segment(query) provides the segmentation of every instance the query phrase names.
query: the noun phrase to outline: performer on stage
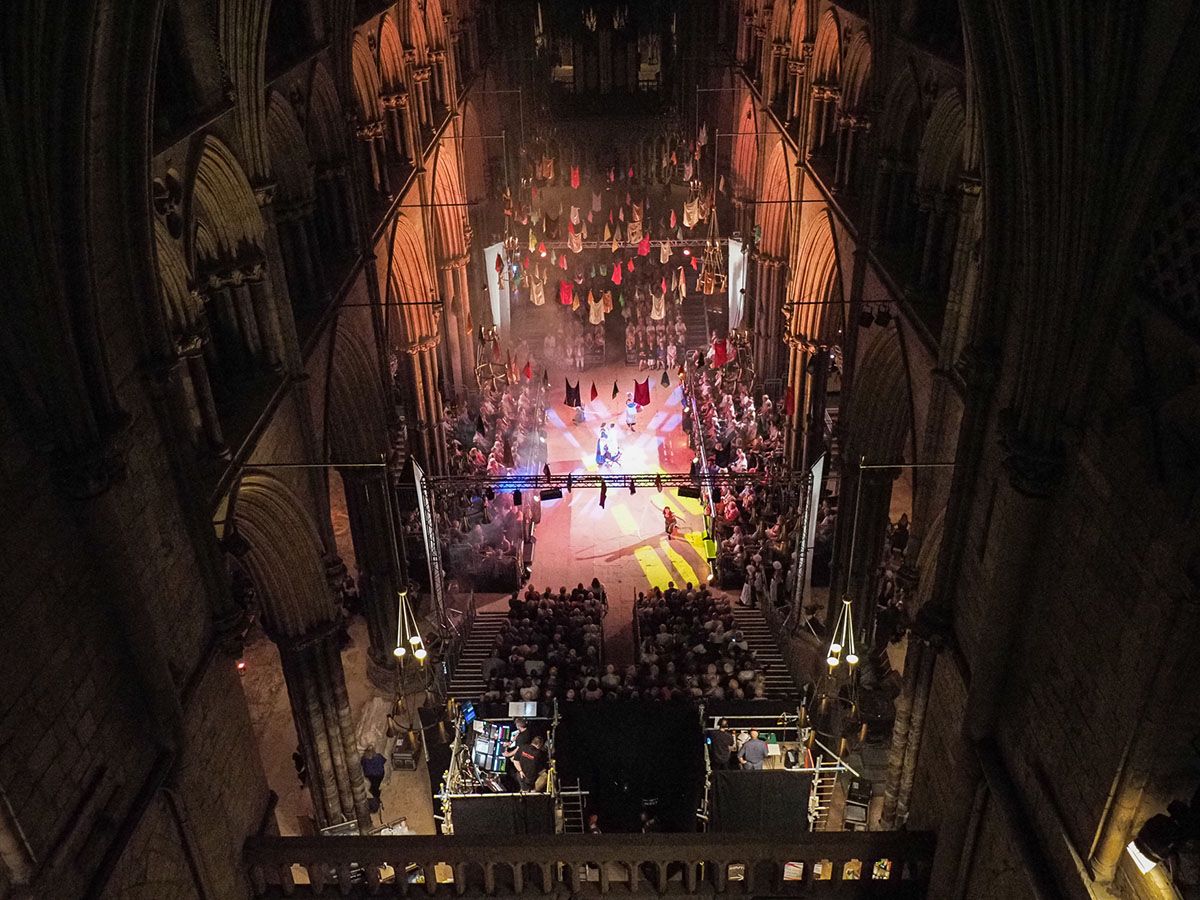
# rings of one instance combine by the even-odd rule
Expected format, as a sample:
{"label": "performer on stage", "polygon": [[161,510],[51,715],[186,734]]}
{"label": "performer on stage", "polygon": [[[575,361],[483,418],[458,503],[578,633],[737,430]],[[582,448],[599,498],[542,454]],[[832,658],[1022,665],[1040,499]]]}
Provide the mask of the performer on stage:
{"label": "performer on stage", "polygon": [[598,466],[607,464],[609,453],[608,439],[606,432],[606,426],[602,424],[598,436],[596,448],[596,462]]}
{"label": "performer on stage", "polygon": [[627,425],[631,431],[636,430],[636,420],[637,414],[641,409],[640,405],[635,402],[633,392],[627,393],[626,412],[625,411]]}
{"label": "performer on stage", "polygon": [[617,431],[615,424],[611,427],[602,424],[598,438],[596,450],[596,465],[607,465],[619,461],[621,452],[617,443]]}

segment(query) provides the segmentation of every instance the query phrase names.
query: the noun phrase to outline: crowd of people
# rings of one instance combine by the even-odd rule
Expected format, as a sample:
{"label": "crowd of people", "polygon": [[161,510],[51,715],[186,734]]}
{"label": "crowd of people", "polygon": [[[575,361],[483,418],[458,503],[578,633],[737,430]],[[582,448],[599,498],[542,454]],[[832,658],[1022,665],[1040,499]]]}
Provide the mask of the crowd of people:
{"label": "crowd of people", "polygon": [[637,364],[640,370],[659,369],[674,370],[684,356],[686,346],[687,328],[681,316],[676,315],[673,324],[668,322],[666,316],[655,322],[642,310],[638,310],[635,315],[626,315],[625,337],[626,363],[630,365]]}
{"label": "crowd of people", "polygon": [[648,593],[639,593],[635,608],[639,637],[639,664],[628,669],[620,683],[606,689],[623,696],[663,699],[766,699],[765,667],[757,659],[735,621],[727,598],[689,583],[678,589],[671,582],[665,591],[655,587]]}
{"label": "crowd of people", "polygon": [[554,698],[567,700],[592,699],[602,674],[603,646],[603,620],[607,610],[607,598],[602,584],[594,578],[590,585],[579,584],[571,591],[564,587],[539,591],[532,587],[514,594],[509,602],[509,614],[498,635],[491,656],[482,664],[486,690],[481,699],[485,702],[548,701]]}
{"label": "crowd of people", "polygon": [[[748,385],[728,375],[722,366],[705,365],[693,368],[691,380],[685,385],[684,408],[684,427],[688,434],[702,439],[710,466],[721,472],[761,472],[778,463],[783,451],[785,421],[783,413],[765,393],[756,404]],[[698,421],[693,421],[692,402],[694,396]]]}
{"label": "crowd of people", "polygon": [[[536,472],[545,460],[545,393],[543,384],[528,378],[485,391],[477,403],[448,408],[446,416],[450,471],[455,474],[500,477],[510,474]],[[510,589],[520,580],[524,541],[540,517],[540,500],[533,490],[517,506],[513,493],[466,488],[440,495],[436,512],[443,553],[449,570],[471,581],[477,589]],[[420,535],[420,524],[414,512],[405,527]]]}

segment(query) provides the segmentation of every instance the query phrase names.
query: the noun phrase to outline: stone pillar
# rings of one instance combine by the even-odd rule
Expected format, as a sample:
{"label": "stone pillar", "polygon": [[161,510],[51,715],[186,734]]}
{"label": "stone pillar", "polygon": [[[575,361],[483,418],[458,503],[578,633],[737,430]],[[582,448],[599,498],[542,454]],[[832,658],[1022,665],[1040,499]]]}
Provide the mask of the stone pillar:
{"label": "stone pillar", "polygon": [[386,162],[383,121],[375,121],[356,129],[355,136],[364,147],[371,176],[373,189],[378,193],[386,195],[390,194],[390,185]]}
{"label": "stone pillar", "polygon": [[790,123],[796,120],[800,114],[801,92],[805,68],[802,60],[790,59],[787,63],[787,71],[789,78],[789,92],[786,119]]}
{"label": "stone pillar", "polygon": [[363,832],[371,826],[371,818],[367,805],[367,796],[338,646],[338,627],[335,622],[317,626],[306,634],[293,638],[275,637],[301,749],[309,775],[308,781],[317,826],[321,828],[347,821],[356,821]]}
{"label": "stone pillar", "polygon": [[229,450],[224,440],[222,428],[216,407],[203,350],[205,341],[202,336],[193,335],[181,340],[178,345],[178,352],[186,364],[191,391],[196,407],[202,434],[207,444],[207,449],[215,455],[225,458],[229,456]]}
{"label": "stone pillar", "polygon": [[350,529],[359,575],[359,589],[362,596],[368,628],[367,674],[371,681],[380,689],[391,690],[395,685],[395,640],[397,628],[397,591],[404,581],[403,574],[395,571],[394,559],[390,535],[387,504],[392,502],[386,476],[376,469],[339,469],[343,483]]}

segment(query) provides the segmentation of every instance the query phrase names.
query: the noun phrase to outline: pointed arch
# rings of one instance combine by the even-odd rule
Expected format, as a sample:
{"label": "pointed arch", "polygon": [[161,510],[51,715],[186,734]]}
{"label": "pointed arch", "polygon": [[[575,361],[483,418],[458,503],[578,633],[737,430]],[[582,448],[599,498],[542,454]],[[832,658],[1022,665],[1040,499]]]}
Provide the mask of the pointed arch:
{"label": "pointed arch", "polygon": [[771,12],[771,20],[769,38],[772,42],[783,43],[789,41],[789,29],[791,8],[795,5],[796,0],[776,0]]}
{"label": "pointed arch", "polygon": [[336,620],[337,608],[326,578],[323,548],[315,522],[291,488],[275,477],[251,471],[242,479],[231,502],[231,527],[244,541],[245,552],[238,557],[239,563],[251,577],[259,593],[264,627],[274,640],[300,638]]}
{"label": "pointed arch", "polygon": [[214,135],[207,135],[200,143],[185,205],[188,234],[195,235],[193,250],[193,268],[198,269],[205,265],[261,261],[264,233],[264,223],[249,180],[229,147]]}
{"label": "pointed arch", "polygon": [[391,261],[388,275],[387,298],[389,303],[388,330],[392,346],[409,349],[435,342],[438,334],[438,324],[434,308],[424,303],[437,297],[437,293],[426,257],[425,245],[413,219],[403,214],[397,219],[393,236]]}
{"label": "pointed arch", "polygon": [[758,161],[759,140],[756,134],[759,130],[756,109],[753,96],[746,92],[737,117],[734,123],[734,147],[731,167],[735,191],[742,197],[750,197],[755,190]]}
{"label": "pointed arch", "polygon": [[442,142],[437,152],[434,164],[434,185],[433,189],[435,244],[436,257],[439,264],[461,257],[467,252],[467,244],[465,224],[466,210],[461,175],[453,142]]}
{"label": "pointed arch", "polygon": [[362,124],[376,122],[383,118],[380,97],[380,78],[374,57],[364,36],[360,33],[355,35],[352,48],[352,70],[356,112]]}
{"label": "pointed arch", "polygon": [[277,91],[271,91],[268,100],[267,130],[272,169],[275,179],[277,201],[284,207],[311,201],[314,195],[313,174],[313,165],[309,155],[305,136],[291,104]]}
{"label": "pointed arch", "polygon": [[441,0],[426,0],[424,5],[423,26],[429,49],[434,50],[447,50],[448,44],[445,16]]}
{"label": "pointed arch", "polygon": [[379,31],[379,69],[383,86],[388,92],[398,92],[404,89],[403,64],[403,48],[395,16],[388,12],[382,19]]}
{"label": "pointed arch", "polygon": [[344,314],[339,316],[333,340],[334,344],[325,423],[329,461],[335,465],[376,461],[388,448],[388,416],[386,394],[380,379],[381,369],[374,349]]}
{"label": "pointed arch", "polygon": [[966,124],[966,114],[961,95],[956,89],[944,91],[937,99],[924,130],[920,146],[917,179],[918,190],[936,191],[945,194],[954,191],[958,186],[963,167]]}
{"label": "pointed arch", "polygon": [[462,176],[468,202],[476,202],[486,198],[488,187],[487,183],[488,159],[487,146],[484,141],[482,125],[479,112],[473,100],[467,100],[463,107],[460,130],[460,143],[462,151],[463,165]]}
{"label": "pointed arch", "polygon": [[426,58],[428,46],[424,20],[420,0],[401,0],[400,7],[399,31],[403,46],[406,51],[414,51],[417,64],[423,64]]}
{"label": "pointed arch", "polygon": [[328,164],[345,157],[345,139],[342,109],[333,80],[325,66],[318,63],[313,69],[310,80],[305,132],[312,159],[318,164]]}
{"label": "pointed arch", "polygon": [[236,98],[236,119],[246,166],[256,179],[266,178],[269,162],[265,138],[266,98],[262,87],[265,82],[265,66],[269,4],[256,0],[223,0],[218,4],[217,27],[225,70],[232,84]]}
{"label": "pointed arch", "polygon": [[157,219],[154,226],[155,254],[167,324],[172,336],[195,334],[203,314],[203,309],[198,299],[191,289],[191,277],[182,246],[170,234],[165,223]]}
{"label": "pointed arch", "polygon": [[844,321],[844,297],[829,210],[823,209],[807,221],[801,234],[798,257],[800,268],[796,278],[794,295],[797,301],[792,322],[792,333],[820,343],[829,343],[828,339]]}
{"label": "pointed arch", "polygon": [[904,66],[899,77],[889,90],[884,102],[883,110],[879,126],[880,140],[885,151],[898,161],[915,166],[919,153],[922,128],[920,98],[920,93],[915,74],[909,66]]}
{"label": "pointed arch", "polygon": [[852,38],[847,49],[842,76],[842,108],[849,113],[859,112],[866,104],[867,89],[872,67],[872,47],[866,31],[860,30]]}
{"label": "pointed arch", "polygon": [[865,455],[870,463],[913,461],[908,450],[912,427],[912,403],[905,359],[897,328],[873,329],[855,378],[855,403],[850,416],[848,444],[848,452],[855,460]]}
{"label": "pointed arch", "polygon": [[815,19],[809,8],[813,0],[795,0],[792,6],[789,27],[789,31],[793,54],[797,53],[802,44],[813,40],[813,35],[810,34],[810,25]]}
{"label": "pointed arch", "polygon": [[756,219],[762,230],[761,249],[763,253],[779,258],[788,259],[790,255],[790,225],[793,214],[793,204],[784,201],[795,200],[792,179],[793,166],[789,165],[785,145],[782,140],[776,140],[768,155],[759,197],[763,201],[758,208]]}
{"label": "pointed arch", "polygon": [[829,87],[836,87],[840,85],[841,59],[841,30],[839,22],[834,12],[828,9],[821,17],[816,34],[813,53],[813,84]]}

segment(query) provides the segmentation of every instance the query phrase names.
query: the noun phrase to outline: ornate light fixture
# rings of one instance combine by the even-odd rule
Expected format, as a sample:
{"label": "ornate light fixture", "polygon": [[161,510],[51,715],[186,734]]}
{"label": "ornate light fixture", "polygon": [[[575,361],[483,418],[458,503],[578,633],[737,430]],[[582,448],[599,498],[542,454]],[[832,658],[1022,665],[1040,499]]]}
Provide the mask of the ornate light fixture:
{"label": "ornate light fixture", "polygon": [[398,620],[396,646],[393,653],[402,664],[410,649],[416,660],[423,665],[428,654],[419,630],[416,619],[408,599],[408,592],[404,588],[397,591],[398,599]]}
{"label": "ornate light fixture", "polygon": [[842,606],[833,630],[826,660],[831,672],[844,662],[852,671],[859,661],[856,648],[851,598],[844,596],[842,600]]}

